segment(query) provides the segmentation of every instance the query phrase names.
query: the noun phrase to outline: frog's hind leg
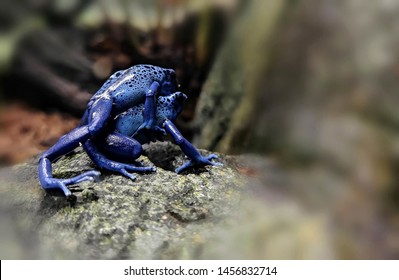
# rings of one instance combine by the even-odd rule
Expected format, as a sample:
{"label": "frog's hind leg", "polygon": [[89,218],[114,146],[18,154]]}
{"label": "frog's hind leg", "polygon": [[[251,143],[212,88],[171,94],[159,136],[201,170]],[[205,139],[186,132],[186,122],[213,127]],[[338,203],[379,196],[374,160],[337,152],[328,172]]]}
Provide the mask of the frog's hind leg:
{"label": "frog's hind leg", "polygon": [[89,140],[85,142],[84,147],[89,156],[98,167],[110,171],[119,173],[135,181],[135,176],[128,171],[141,173],[157,171],[154,167],[135,166],[124,162],[132,161],[138,158],[142,152],[142,148],[140,143],[134,139],[118,133],[111,133],[104,139]]}
{"label": "frog's hind leg", "polygon": [[83,123],[78,127],[60,138],[57,143],[41,155],[39,162],[38,170],[39,174],[39,180],[42,186],[46,190],[58,189],[62,190],[67,197],[71,195],[71,193],[67,186],[88,180],[93,180],[101,174],[97,171],[90,171],[69,179],[61,179],[53,178],[51,163],[60,157],[70,152],[80,145],[80,143],[85,143],[89,138],[93,138],[103,131],[111,113],[112,107],[112,99],[105,96],[94,101],[91,108],[85,114],[83,118]]}
{"label": "frog's hind leg", "polygon": [[87,108],[84,113],[78,125],[80,127],[84,125],[87,125],[89,116],[89,109]]}
{"label": "frog's hind leg", "polygon": [[38,172],[39,170],[39,179],[41,184],[44,189],[48,190],[57,189],[61,189],[67,197],[71,195],[70,190],[66,186],[78,183],[82,181],[93,180],[101,174],[97,171],[89,171],[75,177],[67,179],[61,179],[53,178],[52,171],[51,163],[63,155],[71,151],[77,147],[79,143],[86,140],[89,133],[87,126],[83,126],[75,129],[60,138],[58,142],[52,147],[50,149],[43,153],[39,161]]}

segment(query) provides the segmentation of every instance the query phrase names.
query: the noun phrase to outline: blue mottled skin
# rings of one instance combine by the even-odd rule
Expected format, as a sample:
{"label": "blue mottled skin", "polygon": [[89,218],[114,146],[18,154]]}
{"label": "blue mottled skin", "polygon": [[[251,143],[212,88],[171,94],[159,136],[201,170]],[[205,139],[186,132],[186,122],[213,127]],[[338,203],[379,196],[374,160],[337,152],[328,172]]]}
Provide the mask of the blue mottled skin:
{"label": "blue mottled skin", "polygon": [[88,105],[88,111],[95,102],[105,97],[109,97],[113,99],[113,112],[115,115],[124,111],[138,104],[143,103],[147,92],[153,83],[158,84],[159,90],[158,94],[162,96],[169,95],[174,92],[177,88],[176,76],[174,70],[170,69],[166,69],[150,65],[137,65],[127,69],[115,72],[92,97]]}
{"label": "blue mottled skin", "polygon": [[66,197],[72,196],[67,186],[84,181],[92,181],[99,177],[100,172],[93,170],[68,179],[53,178],[51,163],[81,145],[95,164],[101,169],[119,173],[133,180],[136,178],[131,172],[153,172],[157,170],[153,167],[144,167],[134,162],[142,153],[142,144],[159,139],[168,132],[190,160],[175,170],[177,174],[191,167],[209,165],[221,165],[210,160],[217,158],[214,153],[204,158],[193,145],[183,137],[173,123],[182,110],[186,95],[176,91],[177,85],[175,74],[173,70],[149,65],[137,65],[128,69],[119,71],[113,74],[91,98],[79,126],[60,138],[54,146],[42,154],[38,168],[40,183],[45,190],[61,190]]}
{"label": "blue mottled skin", "polygon": [[[133,107],[118,115],[115,121],[115,131],[128,136],[133,136],[137,140],[142,138],[146,139],[139,142],[143,143],[148,142],[152,140],[151,133],[157,135],[157,131],[143,131],[139,130],[140,127],[144,122],[143,112],[145,109],[144,103]],[[159,96],[156,101],[155,126],[162,127],[165,120],[167,119],[174,122],[177,117],[181,112],[183,104],[187,97],[183,93],[177,92],[167,96]]]}

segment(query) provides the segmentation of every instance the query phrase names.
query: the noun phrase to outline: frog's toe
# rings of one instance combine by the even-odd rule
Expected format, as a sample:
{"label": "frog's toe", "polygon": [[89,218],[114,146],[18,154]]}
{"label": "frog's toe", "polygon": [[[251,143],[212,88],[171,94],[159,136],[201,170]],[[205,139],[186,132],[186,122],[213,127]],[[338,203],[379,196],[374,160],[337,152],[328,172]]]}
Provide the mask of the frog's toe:
{"label": "frog's toe", "polygon": [[214,162],[210,161],[213,159],[217,159],[219,157],[217,155],[213,154],[212,154],[205,157],[202,157],[202,156],[195,160],[190,160],[190,161],[175,169],[176,174],[177,173],[181,173],[183,171],[193,167],[200,167],[208,165],[217,166],[223,166],[223,164],[219,162]]}
{"label": "frog's toe", "polygon": [[152,166],[154,167],[147,167],[149,168],[149,172],[156,172],[157,171],[156,167]]}
{"label": "frog's toe", "polygon": [[71,196],[72,194],[70,190],[68,189],[66,185],[61,182],[59,184],[60,189],[62,190],[64,194],[67,198]]}
{"label": "frog's toe", "polygon": [[156,168],[151,166],[150,167],[144,166],[137,166],[126,164],[125,165],[124,163],[123,168],[129,171],[137,172],[142,173],[151,172],[155,172],[156,170]]}
{"label": "frog's toe", "polygon": [[217,162],[210,162],[212,166],[216,166],[223,167],[224,166],[223,163]]}
{"label": "frog's toe", "polygon": [[136,176],[135,176],[124,169],[120,169],[119,172],[126,177],[134,181],[136,180]]}
{"label": "frog's toe", "polygon": [[50,191],[57,190],[61,190],[66,197],[68,197],[72,195],[71,191],[69,190],[67,186],[76,184],[85,181],[92,181],[96,180],[100,176],[100,172],[96,171],[89,171],[74,177],[66,179],[61,179],[48,177],[40,179],[42,185],[45,190]]}
{"label": "frog's toe", "polygon": [[149,172],[155,172],[156,170],[156,168],[154,167],[136,166],[128,164],[120,164],[119,168],[113,170],[120,173],[126,177],[132,180],[136,180],[136,176],[135,176],[129,172],[132,172],[144,173]]}
{"label": "frog's toe", "polygon": [[210,160],[216,159],[220,158],[218,156],[214,154],[210,154],[210,155],[205,157],[205,161],[204,164],[206,165],[219,166],[223,166],[223,163],[219,162],[215,162]]}
{"label": "frog's toe", "polygon": [[179,167],[175,169],[175,172],[178,174],[194,166],[192,162],[193,161],[188,161],[190,162],[187,162]]}
{"label": "frog's toe", "polygon": [[211,154],[205,157],[208,162],[206,162],[210,165],[215,166],[223,166],[223,164],[219,162],[212,162],[211,160],[220,158],[215,154]]}
{"label": "frog's toe", "polygon": [[66,197],[68,197],[72,195],[71,191],[67,188],[67,184],[64,183],[63,180],[58,179],[54,178],[47,178],[43,180],[42,179],[41,183],[43,187],[46,191],[61,190]]}
{"label": "frog's toe", "polygon": [[66,185],[71,185],[79,183],[85,181],[94,181],[98,180],[101,173],[97,171],[93,170],[94,171],[89,171],[79,175],[71,178],[59,180]]}
{"label": "frog's toe", "polygon": [[207,160],[218,159],[219,157],[215,154],[211,154],[205,157]]}

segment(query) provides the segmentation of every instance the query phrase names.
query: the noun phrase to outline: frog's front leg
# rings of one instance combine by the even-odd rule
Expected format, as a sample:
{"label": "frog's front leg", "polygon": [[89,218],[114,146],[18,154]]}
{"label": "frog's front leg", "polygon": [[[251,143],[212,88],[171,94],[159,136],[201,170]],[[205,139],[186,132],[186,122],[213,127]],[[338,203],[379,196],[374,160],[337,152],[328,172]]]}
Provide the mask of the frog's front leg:
{"label": "frog's front leg", "polygon": [[137,166],[123,162],[132,161],[139,157],[142,153],[142,148],[140,143],[131,138],[118,133],[111,133],[104,139],[87,140],[84,145],[84,147],[88,155],[99,168],[114,172],[120,173],[126,177],[135,180],[135,176],[128,172],[138,172],[142,173],[147,172],[153,172],[157,170],[153,167],[149,167]]}
{"label": "frog's front leg", "polygon": [[156,125],[156,97],[160,87],[159,83],[155,81],[155,82],[152,83],[150,87],[146,93],[146,100],[145,98],[143,117],[144,121],[143,122],[137,130],[135,134],[136,136],[140,131],[145,130],[149,131],[150,130],[162,132],[164,135],[166,131],[162,128]]}
{"label": "frog's front leg", "polygon": [[73,150],[81,143],[86,142],[89,138],[93,138],[101,132],[105,126],[110,116],[112,107],[112,99],[107,96],[104,96],[94,101],[89,111],[88,121],[87,124],[81,126],[73,130],[60,138],[55,145],[45,152],[44,152],[40,158],[38,168],[40,182],[43,188],[47,190],[58,189],[62,190],[66,197],[71,196],[71,192],[66,186],[89,180],[93,180],[101,174],[97,171],[90,171],[69,179],[61,179],[53,178],[51,165],[55,160]]}
{"label": "frog's front leg", "polygon": [[185,170],[193,167],[209,165],[218,166],[223,166],[223,164],[218,162],[212,162],[211,159],[217,159],[218,157],[214,154],[209,155],[204,158],[199,152],[189,141],[185,139],[173,123],[169,120],[165,120],[163,125],[168,133],[173,137],[175,142],[179,145],[184,154],[190,159],[190,161],[177,168],[174,172],[179,173]]}

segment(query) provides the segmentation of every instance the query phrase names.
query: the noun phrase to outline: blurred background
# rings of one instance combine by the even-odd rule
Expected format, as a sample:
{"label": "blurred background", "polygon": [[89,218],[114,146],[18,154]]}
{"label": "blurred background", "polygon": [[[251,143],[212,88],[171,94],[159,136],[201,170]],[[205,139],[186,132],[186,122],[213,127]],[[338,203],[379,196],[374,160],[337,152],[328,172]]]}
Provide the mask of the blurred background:
{"label": "blurred background", "polygon": [[[217,0],[211,1],[191,0],[114,1],[98,0],[0,0],[0,164],[6,166],[24,162],[50,147],[60,136],[75,127],[90,97],[113,72],[137,64],[146,63],[175,69],[182,90],[189,98],[177,124],[185,136],[198,147],[227,154],[250,154],[272,163],[277,172],[268,165],[259,164],[239,171],[256,178],[260,185],[275,185],[273,192],[279,193],[281,207],[299,203],[319,218],[307,220],[308,215],[296,210],[295,221],[305,218],[305,239],[324,240],[319,244],[329,244],[320,256],[328,258],[399,258],[399,113],[399,0],[353,0],[345,1],[323,0],[296,1],[280,0],[261,1]],[[331,220],[330,227],[324,225],[324,216]],[[300,258],[309,256],[299,254],[291,257]]]}

